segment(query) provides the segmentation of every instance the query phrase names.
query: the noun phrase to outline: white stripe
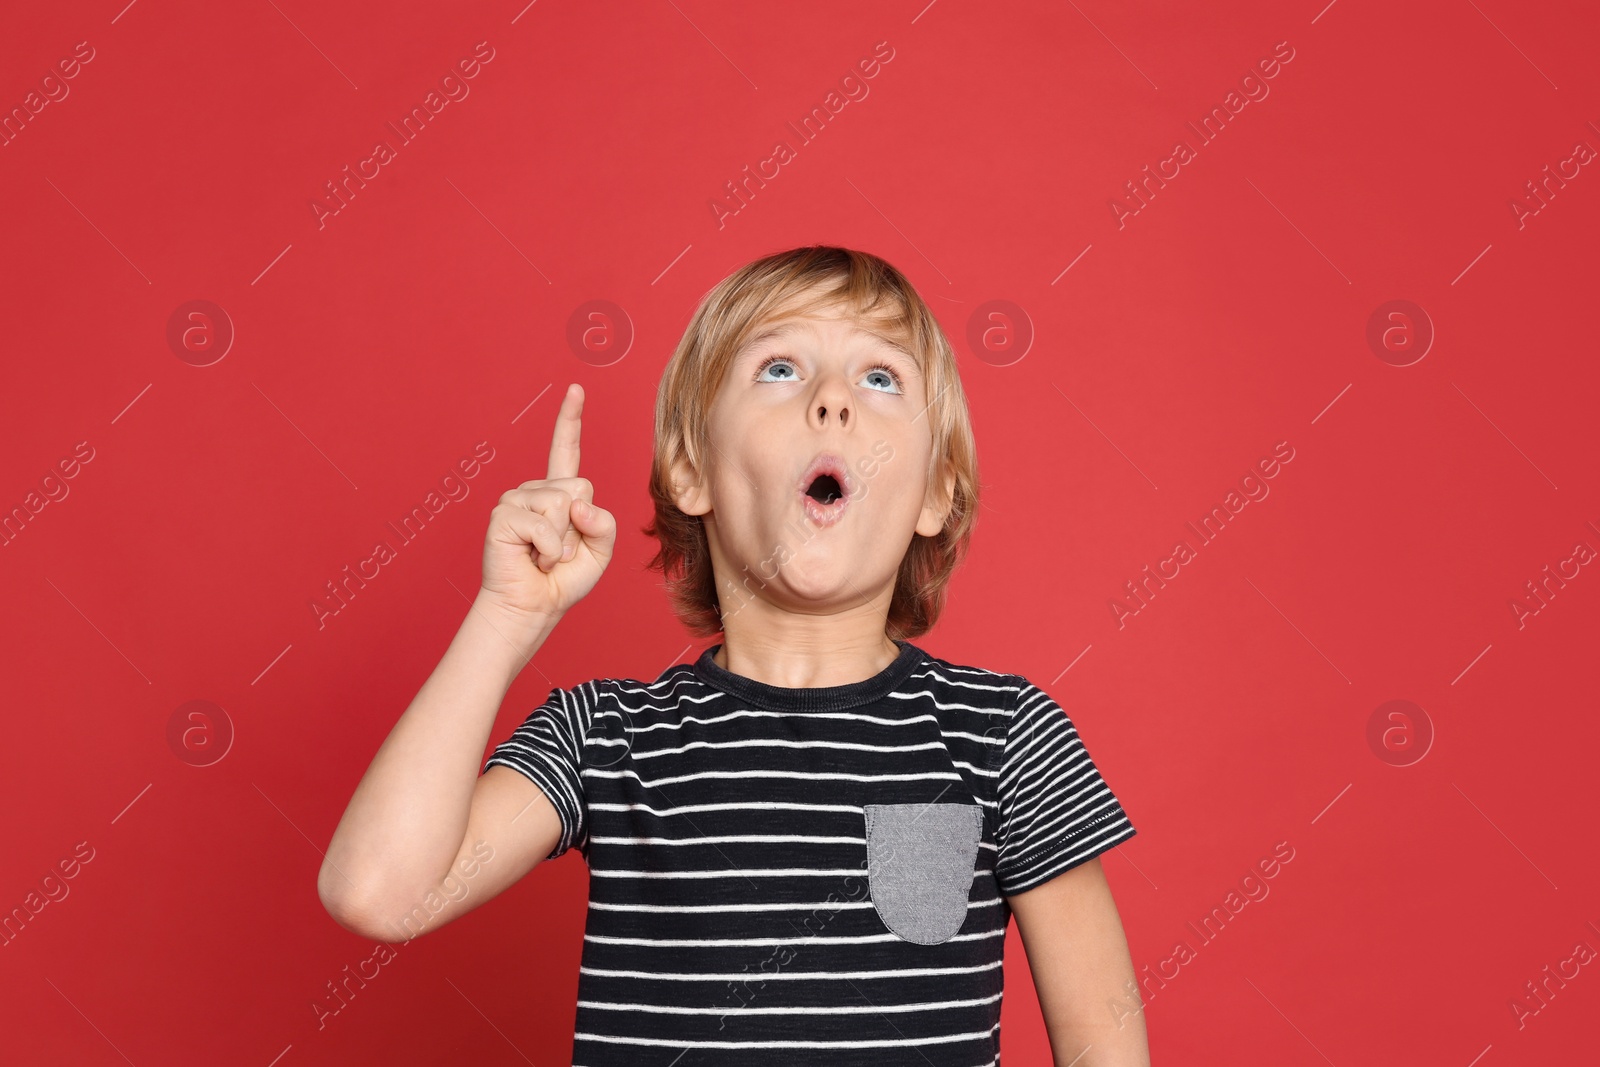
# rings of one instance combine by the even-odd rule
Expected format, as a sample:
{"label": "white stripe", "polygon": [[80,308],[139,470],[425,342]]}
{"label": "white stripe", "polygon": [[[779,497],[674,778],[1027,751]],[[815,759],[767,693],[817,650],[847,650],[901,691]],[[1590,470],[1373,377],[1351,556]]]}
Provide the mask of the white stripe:
{"label": "white stripe", "polygon": [[[887,1038],[881,1041],[684,1041],[650,1037],[609,1037],[600,1033],[587,1033],[580,1030],[572,1036],[593,1041],[612,1041],[618,1045],[665,1045],[669,1048],[793,1048],[903,1048],[908,1045],[945,1045],[951,1041],[974,1041],[989,1038],[1001,1027],[998,1023],[986,1030],[976,1030],[970,1033],[943,1033],[937,1037],[909,1037]],[[740,1010],[734,1007],[729,1014]]]}
{"label": "white stripe", "polygon": [[[705,905],[659,905],[598,902],[591,900],[588,905],[590,909],[611,911],[685,913],[758,912],[790,910],[819,910],[825,908],[829,910],[864,909],[875,907],[869,898],[856,902],[841,901],[836,903],[825,902],[729,904]],[[1001,902],[999,896],[988,900],[969,901],[968,910],[997,906]]]}
{"label": "white stripe", "polygon": [[982,736],[957,730],[945,729],[941,731],[945,738],[957,737],[989,745],[998,746],[1003,745],[1003,738],[984,735]]}
{"label": "white stripe", "polygon": [[[948,672],[951,670],[975,676],[1004,681],[1010,681],[1017,676],[980,669],[964,669],[952,664],[947,667],[936,662],[931,658],[914,672],[912,677],[930,675],[955,685],[974,685],[978,683],[964,683],[952,677]],[[989,687],[985,686],[982,688],[995,688],[1004,689],[1008,686]],[[1014,684],[1008,688],[1015,688]]]}
{"label": "white stripe", "polygon": [[[954,701],[942,701],[929,689],[910,691],[897,691],[886,694],[884,698],[907,701],[926,699],[940,710],[963,710],[986,715],[1005,715],[1004,709],[990,708]],[[977,686],[974,688],[993,689],[1006,687]]]}
{"label": "white stripe", "polygon": [[691,749],[732,749],[754,747],[776,747],[806,749],[827,748],[874,752],[904,752],[946,748],[942,741],[931,741],[913,745],[892,746],[864,743],[817,740],[792,740],[775,738],[738,740],[722,742],[696,741],[677,747],[634,753],[634,760],[683,753]]}
{"label": "white stripe", "polygon": [[779,810],[836,811],[860,814],[864,811],[860,805],[810,804],[795,802],[773,802],[751,801],[747,802],[706,803],[657,809],[643,803],[615,803],[597,802],[589,805],[590,810],[621,811],[638,810],[661,816],[704,811],[727,810]]}
{"label": "white stripe", "polygon": [[[863,944],[902,941],[906,940],[892,933],[865,935],[843,935],[832,937],[823,937],[819,935],[728,939],[657,939],[585,934],[584,940],[610,944],[624,944],[645,947],[704,947],[715,948],[745,946],[824,945]],[[939,944],[963,941],[984,940],[1006,936],[1006,930],[1000,929],[952,936]]]}
{"label": "white stripe", "polygon": [[597,844],[642,845],[670,845],[717,844],[741,842],[758,843],[778,843],[865,844],[865,836],[843,836],[837,837],[769,834],[765,835],[733,835],[707,836],[680,840],[671,838],[626,836],[592,836],[591,841]]}
{"label": "white stripe", "polygon": [[959,774],[939,772],[870,775],[822,772],[805,772],[778,770],[724,771],[703,772],[655,779],[647,782],[630,768],[619,771],[606,771],[585,767],[581,773],[586,776],[610,778],[634,777],[645,788],[656,788],[662,785],[709,778],[738,780],[757,778],[776,778],[814,780],[845,780],[870,782],[924,780],[952,780],[958,783],[965,781]]}
{"label": "white stripe", "polygon": [[998,1022],[990,1030],[925,1038],[901,1038],[857,1042],[797,1041],[746,1042],[726,1041],[696,1041],[608,1036],[578,1031],[575,1038],[626,1044],[651,1046],[738,1049],[808,1048],[825,1049],[849,1049],[899,1047],[945,1043],[968,1040],[989,1039],[999,1027]]}
{"label": "white stripe", "polygon": [[902,968],[876,971],[776,972],[755,975],[748,971],[719,974],[698,974],[652,971],[604,969],[580,966],[580,972],[598,976],[643,979],[659,981],[745,981],[757,978],[762,981],[783,980],[817,980],[844,981],[971,974],[1001,968],[1003,960],[997,960],[971,967],[917,968]]}
{"label": "white stripe", "polygon": [[1001,999],[1003,992],[988,997],[895,1005],[795,1007],[714,1007],[708,1008],[645,1004],[625,1004],[578,1000],[577,1007],[604,1010],[635,1011],[668,1014],[728,1014],[799,1015],[855,1013],[869,1014],[896,1012],[900,1013],[939,1010],[993,1003]]}
{"label": "white stripe", "polygon": [[759,869],[738,869],[714,871],[641,871],[619,870],[590,870],[590,877],[681,879],[743,877],[770,877],[783,876],[806,877],[837,876],[866,876],[865,868],[826,869],[816,868],[763,868]]}
{"label": "white stripe", "polygon": [[[661,729],[677,729],[681,724],[690,723],[704,725],[715,724],[738,718],[775,718],[792,720],[799,714],[808,719],[833,719],[865,722],[887,726],[901,726],[921,721],[940,722],[932,713],[923,713],[906,717],[885,717],[856,712],[808,712],[774,711],[755,709],[741,709],[706,718],[690,716],[677,716],[665,721],[630,727],[636,734]],[[672,708],[633,709],[623,706],[624,710],[640,715],[646,710],[672,712]],[[989,714],[1005,714],[981,709],[973,709]],[[608,709],[596,714],[619,714]]]}
{"label": "white stripe", "polygon": [[[863,814],[863,807],[858,805],[807,804],[798,802],[778,802],[750,801],[743,802],[711,803],[679,806],[657,809],[643,803],[625,803],[593,802],[588,805],[589,811],[642,811],[662,817],[693,812],[723,810],[747,810],[751,811],[774,810],[834,811]],[[981,798],[975,798],[981,806],[996,808],[999,802]]]}
{"label": "white stripe", "polygon": [[[732,835],[706,836],[682,839],[629,836],[591,836],[590,841],[595,844],[634,845],[660,845],[671,846],[740,843],[810,843],[866,845],[865,834],[861,836],[833,837],[797,835]],[[992,843],[979,840],[979,849],[996,850],[998,846]]]}

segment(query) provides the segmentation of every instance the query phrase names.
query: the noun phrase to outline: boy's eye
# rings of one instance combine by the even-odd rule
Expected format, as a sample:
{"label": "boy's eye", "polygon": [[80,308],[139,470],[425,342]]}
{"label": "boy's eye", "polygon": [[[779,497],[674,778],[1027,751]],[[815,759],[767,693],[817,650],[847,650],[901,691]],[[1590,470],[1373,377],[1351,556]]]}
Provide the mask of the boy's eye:
{"label": "boy's eye", "polygon": [[[798,373],[793,362],[785,357],[772,355],[762,362],[755,373],[755,381],[791,381],[796,379]],[[878,365],[870,370],[864,379],[873,389],[895,393],[900,392],[903,384],[899,375],[886,365]],[[769,370],[773,372],[773,377],[766,377]]]}
{"label": "boy's eye", "polygon": [[765,360],[757,369],[756,380],[761,381],[767,370],[775,364],[780,364],[780,369],[787,368],[787,374],[780,374],[777,378],[764,380],[793,380],[795,373],[793,365],[789,360],[779,356],[773,356]]}
{"label": "boy's eye", "polygon": [[889,392],[899,392],[901,383],[898,375],[885,365],[871,369],[867,377],[868,381],[875,381],[880,385],[885,386]]}

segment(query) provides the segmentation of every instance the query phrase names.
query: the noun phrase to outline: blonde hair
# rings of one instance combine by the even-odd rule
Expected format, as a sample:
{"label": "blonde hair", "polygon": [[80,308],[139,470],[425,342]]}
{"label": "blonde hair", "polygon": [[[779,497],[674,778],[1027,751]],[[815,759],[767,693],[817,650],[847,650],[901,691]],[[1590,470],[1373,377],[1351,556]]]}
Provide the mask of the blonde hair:
{"label": "blonde hair", "polygon": [[886,634],[906,641],[930,630],[943,610],[948,582],[965,556],[977,518],[979,489],[975,442],[954,351],[927,304],[900,271],[877,255],[819,244],[767,255],[737,270],[708,292],[694,313],[660,380],[655,411],[655,445],[649,484],[655,515],[642,532],[659,540],[660,548],[647,567],[661,570],[672,609],[697,638],[721,633],[722,619],[707,537],[701,517],[684,514],[676,504],[670,466],[681,457],[698,473],[709,451],[708,412],[730,361],[757,329],[773,319],[841,308],[859,320],[866,320],[905,346],[918,360],[931,400],[927,410],[933,442],[927,475],[937,495],[949,473],[954,475],[951,506],[941,531],[931,538],[916,533],[900,565],[886,621]]}

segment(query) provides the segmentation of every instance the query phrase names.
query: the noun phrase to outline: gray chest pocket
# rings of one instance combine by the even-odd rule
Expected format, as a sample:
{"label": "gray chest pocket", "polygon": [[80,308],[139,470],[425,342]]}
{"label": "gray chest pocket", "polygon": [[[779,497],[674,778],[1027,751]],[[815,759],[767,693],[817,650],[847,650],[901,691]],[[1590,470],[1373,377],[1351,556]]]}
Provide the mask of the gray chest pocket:
{"label": "gray chest pocket", "polygon": [[950,940],[965,922],[982,830],[982,814],[978,805],[963,803],[867,804],[864,806],[869,893],[877,913],[890,931],[907,941],[928,946]]}

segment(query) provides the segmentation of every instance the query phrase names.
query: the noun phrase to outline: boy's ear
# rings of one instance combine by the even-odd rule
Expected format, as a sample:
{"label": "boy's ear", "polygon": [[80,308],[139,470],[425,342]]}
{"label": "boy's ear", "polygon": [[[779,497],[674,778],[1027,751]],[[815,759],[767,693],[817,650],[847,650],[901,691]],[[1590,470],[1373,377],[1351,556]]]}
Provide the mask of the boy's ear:
{"label": "boy's ear", "polygon": [[929,537],[934,537],[943,529],[945,520],[953,506],[953,497],[956,478],[954,471],[945,471],[941,493],[939,486],[931,484],[915,529],[916,533]]}
{"label": "boy's ear", "polygon": [[703,515],[711,511],[709,496],[702,478],[692,467],[685,456],[681,454],[668,465],[676,505],[685,515]]}

